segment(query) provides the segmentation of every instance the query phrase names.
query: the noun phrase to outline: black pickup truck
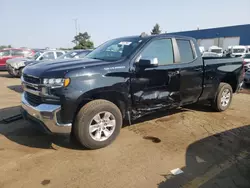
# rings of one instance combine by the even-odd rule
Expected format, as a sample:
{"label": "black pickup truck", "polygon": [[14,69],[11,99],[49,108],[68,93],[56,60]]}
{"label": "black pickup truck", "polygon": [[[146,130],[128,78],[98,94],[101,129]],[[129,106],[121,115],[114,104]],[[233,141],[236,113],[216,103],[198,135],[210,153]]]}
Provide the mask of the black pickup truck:
{"label": "black pickup truck", "polygon": [[108,41],[89,53],[84,59],[56,60],[51,62],[35,63],[26,67],[23,71],[22,78],[22,84],[24,91],[22,95],[22,113],[25,119],[37,122],[48,132],[57,133],[69,133],[84,146],[91,149],[95,149],[107,146],[116,138],[120,131],[124,120],[131,121],[144,115],[160,109],[168,109],[202,101],[209,101],[216,111],[224,111],[229,107],[233,94],[238,91],[241,86],[243,78],[243,60],[239,58],[202,58],[195,39],[186,37],[165,34],[148,36],[143,34],[138,36],[119,38]]}

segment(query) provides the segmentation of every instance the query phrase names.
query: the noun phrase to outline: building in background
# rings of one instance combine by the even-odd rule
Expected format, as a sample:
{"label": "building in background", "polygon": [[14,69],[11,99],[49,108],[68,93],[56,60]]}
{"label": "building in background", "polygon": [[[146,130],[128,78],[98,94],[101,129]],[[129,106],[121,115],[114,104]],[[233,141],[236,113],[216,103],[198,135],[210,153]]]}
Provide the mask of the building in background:
{"label": "building in background", "polygon": [[250,45],[250,24],[245,24],[247,25],[241,25],[224,27],[205,29],[200,29],[189,31],[170,33],[172,34],[176,34],[185,36],[189,36],[197,39],[197,41],[199,45],[204,47],[206,51],[212,46],[217,46],[223,48],[224,50],[228,48],[229,46],[240,45],[246,45],[244,46]]}

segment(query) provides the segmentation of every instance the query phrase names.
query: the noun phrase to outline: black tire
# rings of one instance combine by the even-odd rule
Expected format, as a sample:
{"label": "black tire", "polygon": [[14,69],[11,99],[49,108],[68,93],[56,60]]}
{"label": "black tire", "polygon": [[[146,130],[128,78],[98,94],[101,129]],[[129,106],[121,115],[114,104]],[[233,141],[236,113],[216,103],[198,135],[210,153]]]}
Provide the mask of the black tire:
{"label": "black tire", "polygon": [[[121,112],[118,107],[114,104],[108,101],[104,100],[95,100],[88,103],[81,108],[76,117],[73,127],[74,135],[75,135],[77,140],[85,147],[89,149],[97,149],[105,147],[111,144],[116,138],[119,134],[122,126],[122,116]],[[97,141],[92,138],[89,132],[89,126],[93,117],[99,113],[105,111],[111,113],[114,117],[116,122],[114,130],[110,137],[106,139],[108,140],[102,141]]]}
{"label": "black tire", "polygon": [[[217,111],[219,112],[224,111],[229,108],[230,105],[232,100],[233,93],[232,88],[229,84],[225,83],[220,83],[219,87],[218,88],[216,96],[212,103],[213,108]],[[229,90],[230,94],[230,96],[228,104],[225,106],[224,107],[221,103],[222,94],[224,90],[225,92],[225,90]]]}
{"label": "black tire", "polygon": [[244,83],[246,87],[250,87],[250,84],[248,83]]}
{"label": "black tire", "polygon": [[17,71],[17,73],[16,77],[20,78],[22,75],[22,73],[23,67],[21,68]]}

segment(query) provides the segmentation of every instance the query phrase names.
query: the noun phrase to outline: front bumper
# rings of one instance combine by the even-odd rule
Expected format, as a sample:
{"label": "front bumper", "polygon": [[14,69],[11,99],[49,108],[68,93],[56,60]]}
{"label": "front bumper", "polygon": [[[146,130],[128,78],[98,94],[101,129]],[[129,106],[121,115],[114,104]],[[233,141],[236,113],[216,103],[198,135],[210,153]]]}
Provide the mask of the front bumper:
{"label": "front bumper", "polygon": [[61,105],[47,104],[41,104],[35,107],[30,104],[29,103],[25,98],[25,94],[23,92],[22,97],[22,112],[24,119],[34,121],[43,126],[46,131],[51,133],[66,134],[71,132],[71,128],[72,124],[71,123],[65,124],[60,123],[58,119],[59,114],[61,109]]}

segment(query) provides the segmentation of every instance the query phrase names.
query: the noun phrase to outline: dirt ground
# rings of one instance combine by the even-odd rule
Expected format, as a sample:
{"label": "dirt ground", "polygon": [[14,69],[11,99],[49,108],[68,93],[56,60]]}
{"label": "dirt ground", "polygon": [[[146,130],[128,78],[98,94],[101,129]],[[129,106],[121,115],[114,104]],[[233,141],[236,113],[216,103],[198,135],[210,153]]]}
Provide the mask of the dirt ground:
{"label": "dirt ground", "polygon": [[[21,119],[16,121],[0,123],[0,188],[19,187],[31,188],[44,187],[77,188],[83,187],[90,188],[117,188],[124,187],[128,188],[203,187],[250,187],[250,95],[242,93],[234,96],[230,109],[221,113],[214,112],[208,107],[200,105],[194,105],[183,108],[158,113],[143,118],[133,124],[122,129],[121,133],[113,144],[103,149],[91,151],[83,149],[69,142],[69,138],[65,136],[56,136],[46,135],[32,128],[35,127]],[[19,114],[21,89],[19,79],[10,78],[6,72],[0,72],[0,120]],[[178,175],[172,175],[170,171],[179,168],[184,172]]]}

